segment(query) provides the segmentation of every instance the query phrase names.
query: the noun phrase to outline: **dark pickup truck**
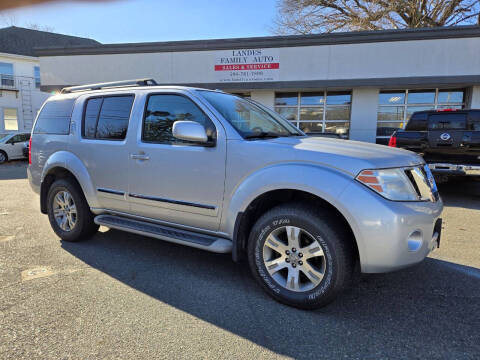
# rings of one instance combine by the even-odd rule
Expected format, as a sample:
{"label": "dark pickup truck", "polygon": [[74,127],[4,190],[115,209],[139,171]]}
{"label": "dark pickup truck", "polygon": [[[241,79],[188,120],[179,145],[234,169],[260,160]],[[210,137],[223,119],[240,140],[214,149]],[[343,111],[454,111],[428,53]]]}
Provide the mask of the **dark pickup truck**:
{"label": "dark pickup truck", "polygon": [[422,155],[437,178],[444,180],[453,175],[480,175],[480,110],[467,109],[462,110],[445,109],[447,110],[436,110],[415,112],[411,117],[404,130],[398,130],[391,136],[388,146],[398,147],[413,151]]}

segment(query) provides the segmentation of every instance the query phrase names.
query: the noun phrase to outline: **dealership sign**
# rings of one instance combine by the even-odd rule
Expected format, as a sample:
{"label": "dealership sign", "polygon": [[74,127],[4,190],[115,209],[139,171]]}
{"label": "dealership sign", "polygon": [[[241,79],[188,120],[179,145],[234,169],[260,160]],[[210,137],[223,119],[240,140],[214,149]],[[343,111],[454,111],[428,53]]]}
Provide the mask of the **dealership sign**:
{"label": "dealership sign", "polygon": [[235,50],[220,51],[216,52],[215,64],[213,68],[216,81],[221,82],[246,82],[269,81],[277,81],[279,77],[280,62],[278,49],[239,49]]}

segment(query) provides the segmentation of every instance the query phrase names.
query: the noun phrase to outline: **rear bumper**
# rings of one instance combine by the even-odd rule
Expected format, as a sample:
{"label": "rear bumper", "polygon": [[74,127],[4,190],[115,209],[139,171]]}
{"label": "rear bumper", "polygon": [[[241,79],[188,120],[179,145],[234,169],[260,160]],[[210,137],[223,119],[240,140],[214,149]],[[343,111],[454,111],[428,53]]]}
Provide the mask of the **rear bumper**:
{"label": "rear bumper", "polygon": [[429,201],[419,202],[398,202],[386,200],[377,194],[361,185],[353,183],[344,192],[341,197],[342,204],[348,204],[348,211],[351,218],[347,219],[354,230],[360,257],[361,271],[365,273],[379,273],[392,271],[413,265],[422,261],[433,250],[440,244],[442,221],[440,217],[444,206],[441,200],[433,202]]}
{"label": "rear bumper", "polygon": [[40,183],[37,183],[35,178],[32,174],[31,166],[28,166],[27,169],[27,175],[29,182],[30,185],[32,189],[36,194],[40,194]]}
{"label": "rear bumper", "polygon": [[455,175],[465,176],[474,175],[480,176],[480,165],[455,164],[443,163],[429,163],[428,166],[430,167],[431,171],[438,174]]}

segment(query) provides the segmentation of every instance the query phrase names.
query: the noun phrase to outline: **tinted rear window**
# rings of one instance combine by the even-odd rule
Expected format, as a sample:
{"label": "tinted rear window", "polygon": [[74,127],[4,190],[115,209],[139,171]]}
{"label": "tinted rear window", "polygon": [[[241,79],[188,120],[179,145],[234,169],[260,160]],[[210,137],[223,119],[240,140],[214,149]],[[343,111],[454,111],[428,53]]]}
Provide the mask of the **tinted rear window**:
{"label": "tinted rear window", "polygon": [[427,125],[428,113],[414,113],[411,117],[406,126],[405,130],[410,131],[426,131],[427,129]]}
{"label": "tinted rear window", "polygon": [[125,139],[134,98],[133,94],[124,96],[109,96],[98,98],[92,98],[88,100],[85,109],[83,125],[83,137],[91,139],[118,140]]}
{"label": "tinted rear window", "polygon": [[467,115],[464,113],[443,113],[439,114],[434,114],[430,115],[429,120],[429,130],[441,130],[445,129],[452,130],[459,130],[466,129],[467,119]]}
{"label": "tinted rear window", "polygon": [[33,133],[36,134],[54,134],[65,135],[69,134],[71,117],[75,100],[76,99],[65,99],[61,100],[53,100],[46,103],[38,117]]}

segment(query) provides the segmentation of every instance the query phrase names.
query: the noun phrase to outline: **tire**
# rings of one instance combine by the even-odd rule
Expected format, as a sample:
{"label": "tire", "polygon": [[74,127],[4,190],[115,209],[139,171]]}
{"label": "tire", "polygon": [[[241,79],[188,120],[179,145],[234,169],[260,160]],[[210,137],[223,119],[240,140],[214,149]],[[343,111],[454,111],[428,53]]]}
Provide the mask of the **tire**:
{"label": "tire", "polygon": [[0,150],[0,164],[4,163],[8,161],[8,156],[6,152]]}
{"label": "tire", "polygon": [[[99,226],[94,223],[94,216],[91,212],[81,189],[76,182],[66,179],[61,179],[54,182],[49,189],[47,197],[47,210],[50,223],[55,233],[64,241],[74,242],[88,239],[98,231]],[[68,205],[65,207],[59,207],[59,203],[56,198],[58,194],[61,203]],[[76,212],[74,210],[72,204],[75,205]],[[65,194],[69,194],[71,201],[69,197]],[[62,228],[62,223],[65,226]]]}
{"label": "tire", "polygon": [[[265,213],[255,224],[250,234],[248,244],[248,256],[250,268],[255,279],[268,294],[281,303],[291,306],[304,309],[314,309],[324,306],[333,301],[337,294],[350,284],[354,266],[354,254],[349,235],[331,213],[322,209],[315,209],[296,204],[289,204],[279,206]],[[288,245],[295,244],[295,238],[299,239],[297,248],[292,248]]]}

